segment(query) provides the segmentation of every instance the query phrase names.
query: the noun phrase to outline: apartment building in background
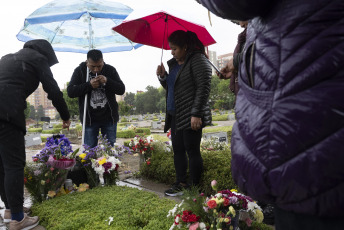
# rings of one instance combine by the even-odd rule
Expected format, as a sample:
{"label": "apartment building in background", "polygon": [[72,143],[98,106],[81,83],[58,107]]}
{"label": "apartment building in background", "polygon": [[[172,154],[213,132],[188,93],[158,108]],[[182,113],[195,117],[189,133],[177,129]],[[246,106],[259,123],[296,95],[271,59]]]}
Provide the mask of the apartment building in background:
{"label": "apartment building in background", "polygon": [[[211,50],[208,51],[209,61],[210,61],[217,67],[218,67],[218,63],[217,58],[216,51],[209,51]],[[212,75],[216,75],[216,71],[212,66]]]}
{"label": "apartment building in background", "polygon": [[55,108],[52,104],[51,100],[48,99],[47,94],[43,89],[41,82],[38,87],[27,99],[28,102],[35,107],[36,111],[40,105],[42,105],[44,112],[44,116],[49,117],[52,119],[55,119],[56,114],[58,114],[57,110]]}
{"label": "apartment building in background", "polygon": [[226,53],[228,54],[224,54],[217,57],[218,64],[218,68],[221,69],[226,66],[229,60],[233,58],[233,53]]}

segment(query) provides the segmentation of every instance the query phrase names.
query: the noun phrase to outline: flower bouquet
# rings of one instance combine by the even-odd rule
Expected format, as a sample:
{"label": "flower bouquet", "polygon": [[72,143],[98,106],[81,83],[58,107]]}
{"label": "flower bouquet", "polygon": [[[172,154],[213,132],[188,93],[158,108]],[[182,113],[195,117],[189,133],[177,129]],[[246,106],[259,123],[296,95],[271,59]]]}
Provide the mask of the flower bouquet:
{"label": "flower bouquet", "polygon": [[[166,217],[173,217],[173,223],[170,229],[171,230],[175,228],[182,229],[196,230],[197,229],[208,229],[215,230],[219,229],[226,230],[234,230],[239,229],[239,225],[245,225],[246,229],[255,229],[251,227],[253,221],[260,223],[262,222],[264,217],[260,207],[249,197],[237,192],[234,190],[223,190],[207,197],[202,193],[198,195],[194,195],[198,192],[192,191],[186,194],[186,198],[181,203],[176,205],[169,213]],[[212,187],[216,190],[216,181],[212,181]]]}
{"label": "flower bouquet", "polygon": [[140,156],[140,168],[143,162],[144,164],[151,156],[154,149],[152,145],[152,144],[154,141],[154,140],[153,136],[148,136],[147,138],[136,135],[131,141],[129,144],[129,146],[134,152],[138,152]]}
{"label": "flower bouquet", "polygon": [[99,183],[102,185],[112,185],[116,184],[118,177],[118,168],[121,164],[119,157],[125,152],[130,152],[129,148],[121,147],[116,144],[113,148],[110,143],[106,138],[106,136],[98,135],[98,145],[93,148],[88,147],[90,146],[84,145],[85,149],[82,154],[78,155],[78,159],[81,163],[85,169],[87,174],[88,179],[88,183],[91,188],[99,185]]}
{"label": "flower bouquet", "polygon": [[40,202],[48,198],[47,194],[53,192],[57,193],[60,188],[64,183],[67,176],[68,170],[75,165],[75,157],[79,149],[73,152],[70,141],[63,135],[55,135],[52,137],[48,138],[44,148],[37,154],[33,158],[33,162],[26,165],[24,172],[24,179],[25,185],[28,190],[33,198],[34,201]]}

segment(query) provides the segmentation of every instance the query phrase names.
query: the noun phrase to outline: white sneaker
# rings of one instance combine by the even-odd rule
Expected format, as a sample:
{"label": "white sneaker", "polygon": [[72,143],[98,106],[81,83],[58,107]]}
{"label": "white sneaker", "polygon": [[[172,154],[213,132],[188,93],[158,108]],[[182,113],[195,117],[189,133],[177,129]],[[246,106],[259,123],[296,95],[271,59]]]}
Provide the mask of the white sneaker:
{"label": "white sneaker", "polygon": [[39,222],[39,220],[38,216],[31,217],[27,216],[28,215],[24,213],[24,219],[19,222],[15,220],[11,220],[9,224],[9,230],[28,230],[33,228],[37,226]]}

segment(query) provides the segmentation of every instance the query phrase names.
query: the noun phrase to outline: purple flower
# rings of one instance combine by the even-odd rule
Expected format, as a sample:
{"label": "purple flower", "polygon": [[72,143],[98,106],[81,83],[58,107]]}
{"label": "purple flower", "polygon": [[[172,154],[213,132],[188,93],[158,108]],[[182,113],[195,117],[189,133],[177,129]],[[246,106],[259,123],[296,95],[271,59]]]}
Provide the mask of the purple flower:
{"label": "purple flower", "polygon": [[107,162],[102,165],[104,167],[105,171],[104,173],[107,174],[111,173],[107,170],[111,169],[112,165],[112,163],[111,162]]}

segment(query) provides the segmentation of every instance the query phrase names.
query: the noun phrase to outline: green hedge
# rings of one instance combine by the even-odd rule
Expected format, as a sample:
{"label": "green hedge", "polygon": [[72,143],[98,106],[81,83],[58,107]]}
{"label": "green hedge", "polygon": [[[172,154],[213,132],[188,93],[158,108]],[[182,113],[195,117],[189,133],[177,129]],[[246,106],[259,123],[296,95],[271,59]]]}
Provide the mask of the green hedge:
{"label": "green hedge", "polygon": [[44,136],[41,136],[41,139],[43,143],[46,142],[48,137]]}
{"label": "green hedge", "polygon": [[119,138],[134,138],[135,136],[136,135],[134,130],[117,130],[117,132],[116,137]]}
{"label": "green hedge", "polygon": [[[219,151],[201,151],[202,159],[203,157],[204,171],[200,184],[200,187],[203,192],[209,194],[213,191],[209,183],[213,180],[217,180],[219,190],[226,189],[237,189],[237,186],[234,182],[231,175],[231,156],[229,146],[225,150]],[[175,170],[174,166],[173,153],[166,152],[161,148],[154,146],[154,150],[151,159],[151,165],[143,164],[142,166],[141,175],[145,178],[149,179],[163,183],[169,184],[173,184],[175,181]]]}
{"label": "green hedge", "polygon": [[29,132],[42,132],[42,128],[30,128],[26,131]]}
{"label": "green hedge", "polygon": [[62,129],[62,123],[57,124],[53,125],[53,129],[54,128]]}
{"label": "green hedge", "polygon": [[224,115],[220,115],[212,116],[212,121],[227,121],[228,119],[228,114],[222,114]]}
{"label": "green hedge", "polygon": [[59,134],[62,129],[60,128],[54,128],[50,130],[42,130],[42,134]]}
{"label": "green hedge", "polygon": [[142,135],[142,134],[146,135],[150,135],[151,134],[151,130],[148,128],[136,128],[136,135]]}

